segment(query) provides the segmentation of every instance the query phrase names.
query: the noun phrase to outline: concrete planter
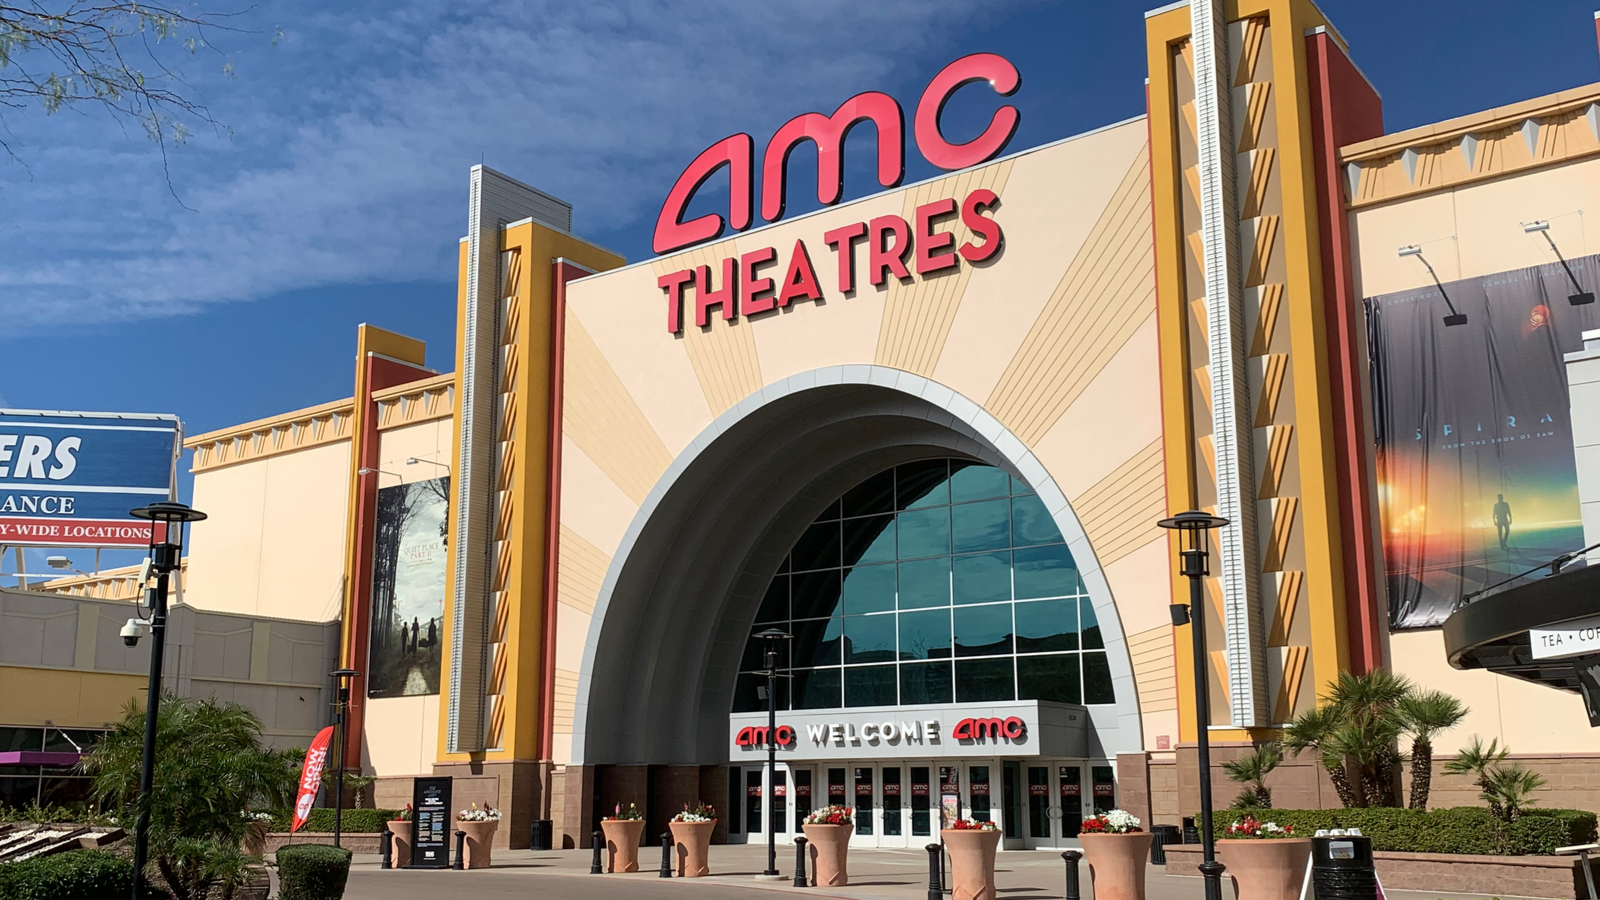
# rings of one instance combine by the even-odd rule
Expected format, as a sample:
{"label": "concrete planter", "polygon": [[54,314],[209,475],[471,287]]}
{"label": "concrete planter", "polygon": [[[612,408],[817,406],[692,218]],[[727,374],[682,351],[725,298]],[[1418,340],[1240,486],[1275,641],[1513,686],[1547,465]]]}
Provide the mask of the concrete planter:
{"label": "concrete planter", "polygon": [[830,824],[804,824],[802,827],[810,847],[810,854],[813,866],[813,886],[843,886],[848,884],[847,859],[848,845],[854,830],[853,824],[836,825]]}
{"label": "concrete planter", "polygon": [[645,823],[642,819],[630,820],[608,819],[600,822],[605,837],[608,856],[608,872],[630,873],[639,871],[639,857],[640,841]]}
{"label": "concrete planter", "polygon": [[408,820],[392,820],[386,823],[388,830],[392,833],[391,856],[393,868],[403,868],[409,866],[411,862],[413,835],[413,823]]}
{"label": "concrete planter", "polygon": [[1311,851],[1311,839],[1258,839],[1218,840],[1216,845],[1219,856],[1234,884],[1235,896],[1240,900],[1299,900]]}
{"label": "concrete planter", "polygon": [[457,829],[465,833],[463,869],[489,868],[492,864],[492,847],[495,833],[498,826],[498,821],[461,821],[457,820]]}
{"label": "concrete planter", "polygon": [[1095,900],[1145,900],[1146,871],[1153,835],[1145,831],[1127,834],[1106,834],[1084,833],[1079,835],[1085,857],[1089,865]]}
{"label": "concrete planter", "polygon": [[994,873],[996,852],[1002,832],[971,829],[945,829],[939,833],[951,860],[951,875],[953,900],[996,900]]}
{"label": "concrete planter", "polygon": [[676,847],[679,877],[704,877],[711,874],[709,867],[709,842],[716,825],[715,820],[708,822],[670,822],[669,827]]}

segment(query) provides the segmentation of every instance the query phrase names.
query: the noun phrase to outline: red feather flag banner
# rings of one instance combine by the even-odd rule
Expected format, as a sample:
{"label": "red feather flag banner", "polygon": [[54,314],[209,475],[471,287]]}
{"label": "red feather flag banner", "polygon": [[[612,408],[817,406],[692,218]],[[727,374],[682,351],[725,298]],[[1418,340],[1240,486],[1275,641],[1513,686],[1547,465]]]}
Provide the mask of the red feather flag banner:
{"label": "red feather flag banner", "polygon": [[328,750],[334,730],[334,726],[327,726],[316,735],[305,755],[290,832],[293,833],[303,826],[309,816],[321,785],[322,774],[327,760]]}

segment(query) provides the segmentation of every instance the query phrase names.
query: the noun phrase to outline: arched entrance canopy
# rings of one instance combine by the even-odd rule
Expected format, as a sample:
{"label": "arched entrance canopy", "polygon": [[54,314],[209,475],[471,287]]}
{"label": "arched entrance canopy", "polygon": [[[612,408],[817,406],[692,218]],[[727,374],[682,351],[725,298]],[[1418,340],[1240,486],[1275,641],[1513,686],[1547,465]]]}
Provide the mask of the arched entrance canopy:
{"label": "arched entrance canopy", "polygon": [[890,465],[931,457],[969,458],[1002,468],[1033,485],[1075,556],[1104,635],[1117,702],[1091,708],[1090,754],[1107,757],[1142,746],[1131,664],[1115,603],[1084,530],[1049,473],[1019,439],[973,401],[922,377],[887,367],[854,365],[812,370],[769,385],[723,413],[679,455],[642,504],[605,575],[586,642],[576,699],[572,753],[573,764],[718,764],[726,762],[728,714],[746,634],[767,585],[789,547],[820,511],[845,489]]}

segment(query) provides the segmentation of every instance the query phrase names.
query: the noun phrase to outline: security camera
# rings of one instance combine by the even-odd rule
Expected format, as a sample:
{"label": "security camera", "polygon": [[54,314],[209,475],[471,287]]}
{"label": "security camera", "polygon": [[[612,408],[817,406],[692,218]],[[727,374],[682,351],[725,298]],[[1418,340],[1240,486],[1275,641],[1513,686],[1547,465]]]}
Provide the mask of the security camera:
{"label": "security camera", "polygon": [[120,631],[120,633],[123,643],[128,647],[135,647],[138,643],[142,635],[142,629],[139,620],[130,618]]}

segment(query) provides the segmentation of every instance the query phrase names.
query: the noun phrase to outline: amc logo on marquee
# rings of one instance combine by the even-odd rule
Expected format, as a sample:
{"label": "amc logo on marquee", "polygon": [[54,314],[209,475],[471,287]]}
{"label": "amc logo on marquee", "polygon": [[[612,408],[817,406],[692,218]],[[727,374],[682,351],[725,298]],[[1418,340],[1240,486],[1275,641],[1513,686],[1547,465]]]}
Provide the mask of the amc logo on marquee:
{"label": "amc logo on marquee", "polygon": [[[763,726],[759,727],[751,727],[742,728],[736,735],[735,744],[741,747],[758,747],[765,746],[769,741],[769,729]],[[780,747],[788,747],[794,745],[796,738],[796,732],[790,725],[778,725],[775,730],[775,742]]]}
{"label": "amc logo on marquee", "polygon": [[1002,738],[1011,741],[1019,740],[1026,735],[1026,723],[1019,717],[992,718],[968,718],[960,720],[955,726],[951,733],[952,738],[961,741],[997,741]]}

